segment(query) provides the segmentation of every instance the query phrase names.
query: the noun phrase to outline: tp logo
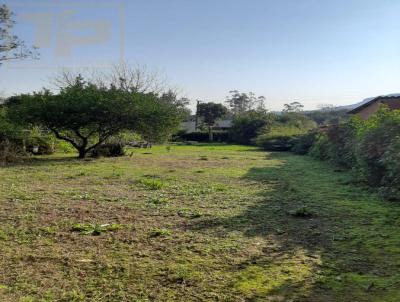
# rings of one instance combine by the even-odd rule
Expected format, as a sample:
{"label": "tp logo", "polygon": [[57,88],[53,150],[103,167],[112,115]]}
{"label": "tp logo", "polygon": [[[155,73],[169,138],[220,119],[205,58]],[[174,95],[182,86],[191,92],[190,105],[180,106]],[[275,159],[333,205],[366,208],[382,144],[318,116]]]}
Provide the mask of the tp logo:
{"label": "tp logo", "polygon": [[57,1],[57,2],[40,5],[37,1],[34,5],[23,3],[16,5],[20,12],[17,16],[17,24],[23,24],[32,40],[26,42],[38,47],[41,55],[41,60],[44,64],[38,63],[44,67],[49,67],[61,64],[67,61],[78,67],[105,65],[105,61],[122,61],[124,57],[124,6],[122,2],[112,1],[110,3],[94,2],[92,4],[64,2]]}

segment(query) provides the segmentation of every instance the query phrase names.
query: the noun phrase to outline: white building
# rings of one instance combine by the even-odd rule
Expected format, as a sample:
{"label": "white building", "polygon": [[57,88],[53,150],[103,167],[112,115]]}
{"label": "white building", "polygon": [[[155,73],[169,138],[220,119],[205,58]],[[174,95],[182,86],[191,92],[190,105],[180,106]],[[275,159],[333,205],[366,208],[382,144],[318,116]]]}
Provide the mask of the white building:
{"label": "white building", "polygon": [[[186,122],[182,122],[180,126],[180,130],[184,130],[186,133],[190,133],[198,131],[200,129],[196,129],[196,122],[194,121],[184,121]],[[217,120],[214,126],[213,125],[213,129],[218,130],[226,130],[232,127],[232,120],[228,120],[227,119],[223,120]]]}

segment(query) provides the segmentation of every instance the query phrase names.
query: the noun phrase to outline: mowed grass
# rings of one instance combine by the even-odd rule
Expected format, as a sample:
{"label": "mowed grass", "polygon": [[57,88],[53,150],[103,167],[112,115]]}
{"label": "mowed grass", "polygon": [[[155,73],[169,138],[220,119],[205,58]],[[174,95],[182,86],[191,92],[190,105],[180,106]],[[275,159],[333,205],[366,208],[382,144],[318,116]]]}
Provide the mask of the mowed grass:
{"label": "mowed grass", "polygon": [[386,301],[400,301],[400,204],[382,201],[373,193],[354,184],[350,174],[309,158],[283,153],[266,153],[246,146],[201,145],[189,146],[156,147],[145,150],[130,150],[127,157],[80,161],[68,155],[41,157],[25,163],[0,169],[0,301],[116,301]]}

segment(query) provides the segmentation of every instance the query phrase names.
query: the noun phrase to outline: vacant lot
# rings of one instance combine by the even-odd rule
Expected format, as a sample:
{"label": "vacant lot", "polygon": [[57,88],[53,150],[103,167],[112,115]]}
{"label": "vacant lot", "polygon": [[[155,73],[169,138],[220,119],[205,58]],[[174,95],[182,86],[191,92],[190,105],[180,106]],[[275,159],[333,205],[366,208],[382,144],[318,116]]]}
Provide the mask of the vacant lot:
{"label": "vacant lot", "polygon": [[354,184],[349,174],[308,158],[285,154],[269,154],[246,146],[188,146],[157,147],[150,150],[133,150],[131,156],[121,158],[80,161],[65,155],[39,158],[27,163],[0,169],[0,301],[283,301],[400,301],[400,208],[398,204],[381,201],[373,194]]}

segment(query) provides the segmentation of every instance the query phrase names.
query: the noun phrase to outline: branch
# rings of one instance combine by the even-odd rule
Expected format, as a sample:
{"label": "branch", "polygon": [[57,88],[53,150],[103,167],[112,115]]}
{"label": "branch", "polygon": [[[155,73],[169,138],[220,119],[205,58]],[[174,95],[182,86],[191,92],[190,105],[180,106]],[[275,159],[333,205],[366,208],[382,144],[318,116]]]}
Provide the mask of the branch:
{"label": "branch", "polygon": [[82,139],[83,143],[87,142],[87,140],[88,138],[83,136],[79,131],[80,130],[73,130],[76,135],[80,138]]}
{"label": "branch", "polygon": [[105,136],[107,137],[104,137],[100,139],[99,140],[97,143],[86,149],[86,152],[88,152],[94,149],[105,141],[109,136]]}
{"label": "branch", "polygon": [[70,143],[77,149],[79,149],[79,147],[77,143],[71,139],[65,136],[62,136],[57,130],[53,128],[49,128],[54,134],[58,139],[64,140]]}

